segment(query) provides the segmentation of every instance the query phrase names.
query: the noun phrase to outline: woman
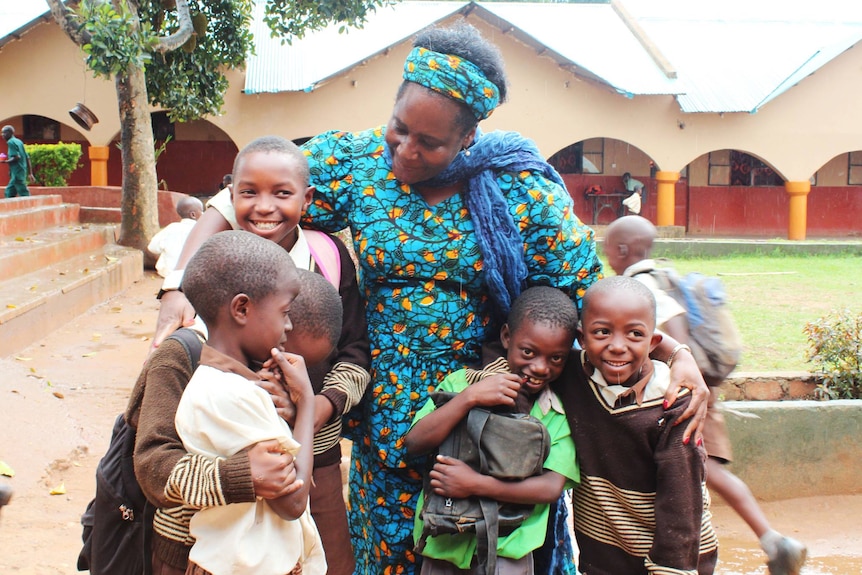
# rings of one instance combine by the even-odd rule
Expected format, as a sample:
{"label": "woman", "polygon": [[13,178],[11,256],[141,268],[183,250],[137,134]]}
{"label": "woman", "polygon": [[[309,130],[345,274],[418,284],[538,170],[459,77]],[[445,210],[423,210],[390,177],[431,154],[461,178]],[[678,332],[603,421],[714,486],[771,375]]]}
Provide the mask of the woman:
{"label": "woman", "polygon": [[[402,440],[417,409],[448,372],[479,362],[482,343],[495,335],[511,301],[528,285],[552,285],[566,291],[575,302],[602,273],[591,231],[573,214],[572,201],[557,173],[544,161],[533,143],[512,132],[480,133],[478,126],[506,97],[506,82],[499,51],[467,24],[447,29],[431,29],[419,35],[407,60],[392,115],[387,125],[357,133],[329,132],[313,138],[303,146],[310,163],[314,199],[303,222],[329,232],[351,227],[366,306],[372,357],[372,378],[367,396],[349,426],[353,446],[348,513],[358,572],[414,573],[416,559],[413,553],[412,527],[424,460],[408,458]],[[192,317],[181,293],[169,292],[163,300],[157,341],[171,331],[180,317]],[[185,262],[205,237],[229,226],[214,210],[208,210],[192,235],[180,263]],[[697,381],[700,374],[683,360],[677,378]],[[216,199],[215,207],[230,216],[228,206]]]}

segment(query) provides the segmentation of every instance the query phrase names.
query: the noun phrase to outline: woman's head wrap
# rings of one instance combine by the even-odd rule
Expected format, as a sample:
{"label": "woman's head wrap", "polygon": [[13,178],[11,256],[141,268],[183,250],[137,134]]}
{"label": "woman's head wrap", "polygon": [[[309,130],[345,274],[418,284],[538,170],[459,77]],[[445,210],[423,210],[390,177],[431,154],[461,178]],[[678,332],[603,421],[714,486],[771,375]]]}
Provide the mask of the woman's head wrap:
{"label": "woman's head wrap", "polygon": [[487,79],[483,72],[474,64],[457,56],[438,53],[422,47],[415,47],[405,60],[403,76],[404,80],[416,83],[467,105],[472,111],[477,120],[487,119],[499,103],[500,97],[498,87]]}

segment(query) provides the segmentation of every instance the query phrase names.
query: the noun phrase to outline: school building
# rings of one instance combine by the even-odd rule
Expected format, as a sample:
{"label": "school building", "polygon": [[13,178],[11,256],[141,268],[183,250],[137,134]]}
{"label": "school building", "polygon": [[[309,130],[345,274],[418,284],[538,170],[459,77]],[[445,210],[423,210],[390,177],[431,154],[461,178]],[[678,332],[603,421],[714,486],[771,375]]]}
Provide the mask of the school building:
{"label": "school building", "polygon": [[[387,122],[413,35],[424,27],[465,18],[501,48],[510,80],[510,99],[480,126],[485,130],[516,130],[531,138],[564,176],[580,217],[588,223],[606,223],[618,215],[625,171],[644,183],[647,193],[643,214],[659,225],[684,226],[688,235],[781,238],[843,238],[862,235],[862,164],[862,3],[848,1],[722,0],[691,2],[671,0],[613,0],[605,2],[565,3],[467,2],[401,2],[373,13],[364,28],[339,35],[336,25],[288,45],[270,37],[258,11],[254,26],[256,50],[244,70],[231,71],[222,115],[187,123],[171,124],[163,111],[152,114],[157,141],[172,136],[156,167],[162,188],[197,195],[214,194],[238,149],[259,135],[276,134],[299,141],[329,129],[360,130]],[[47,14],[0,38],[1,124],[12,124],[24,142],[80,142],[84,149],[81,167],[73,174],[70,185],[121,185],[117,100],[113,81],[94,78],[84,64],[82,54]],[[81,104],[95,116],[77,123],[70,114],[86,115]],[[590,188],[604,192],[591,198],[584,194]],[[6,170],[0,166],[0,184],[5,184]]]}

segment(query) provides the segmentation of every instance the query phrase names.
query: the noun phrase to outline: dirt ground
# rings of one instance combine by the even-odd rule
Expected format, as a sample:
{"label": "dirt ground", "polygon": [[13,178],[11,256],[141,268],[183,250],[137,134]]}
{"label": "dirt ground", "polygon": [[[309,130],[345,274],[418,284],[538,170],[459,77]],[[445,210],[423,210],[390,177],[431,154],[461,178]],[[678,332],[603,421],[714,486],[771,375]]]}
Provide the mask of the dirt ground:
{"label": "dirt ground", "polygon": [[[76,560],[80,545],[80,516],[93,493],[95,467],[108,442],[114,417],[124,409],[128,394],[147,354],[158,308],[155,298],[161,279],[149,272],[145,278],[118,296],[93,309],[22,352],[0,359],[0,459],[14,470],[14,477],[0,477],[15,489],[11,503],[0,511],[0,574],[69,575],[76,573]],[[803,573],[810,575],[862,573],[862,495],[798,499],[763,504],[775,528],[808,543],[810,560]],[[715,508],[715,523],[721,543],[719,574],[728,575],[766,573],[756,542],[742,522],[728,508],[718,504]]]}

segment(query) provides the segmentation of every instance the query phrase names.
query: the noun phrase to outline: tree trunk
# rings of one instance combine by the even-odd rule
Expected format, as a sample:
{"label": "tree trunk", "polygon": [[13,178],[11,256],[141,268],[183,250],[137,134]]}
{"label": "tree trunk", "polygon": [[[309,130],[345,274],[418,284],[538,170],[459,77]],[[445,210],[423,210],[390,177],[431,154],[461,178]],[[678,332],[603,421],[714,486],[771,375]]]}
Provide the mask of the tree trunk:
{"label": "tree trunk", "polygon": [[159,231],[157,185],[153,134],[143,68],[130,67],[115,78],[121,128],[122,167],[123,172],[121,213],[122,220],[119,244],[140,249],[147,255],[146,247],[150,238]]}

